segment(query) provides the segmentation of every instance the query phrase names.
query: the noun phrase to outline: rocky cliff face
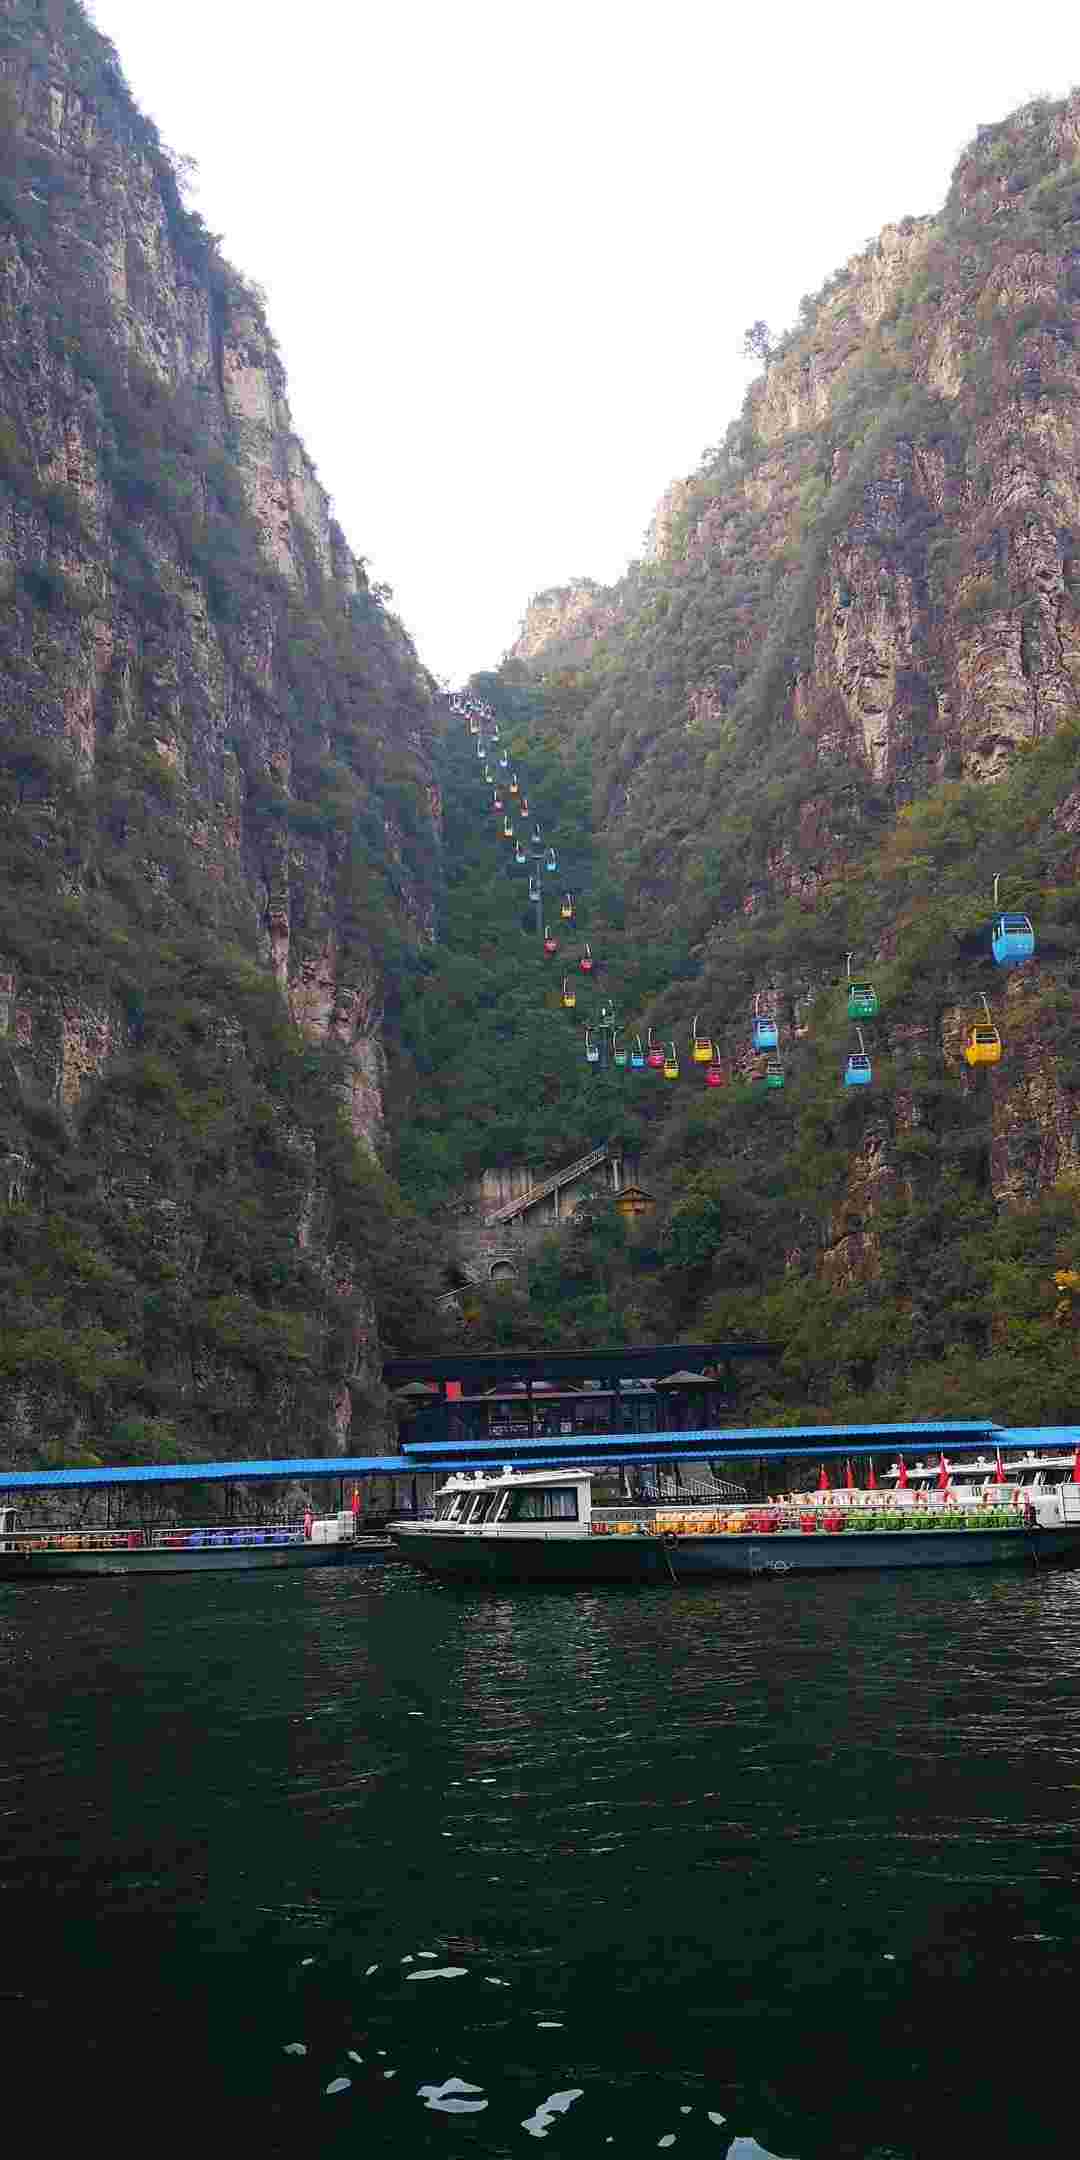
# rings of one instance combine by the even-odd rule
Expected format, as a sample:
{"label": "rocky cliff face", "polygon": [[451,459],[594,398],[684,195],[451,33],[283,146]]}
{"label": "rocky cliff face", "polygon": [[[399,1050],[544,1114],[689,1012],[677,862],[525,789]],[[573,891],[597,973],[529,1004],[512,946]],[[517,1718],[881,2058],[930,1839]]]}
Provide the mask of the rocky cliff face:
{"label": "rocky cliff face", "polygon": [[[284,375],[262,307],[183,205],[174,170],[129,96],[115,55],[73,0],[0,0],[0,770],[7,835],[0,907],[0,994],[9,1229],[17,1246],[57,1203],[58,1149],[70,1167],[123,1092],[136,1104],[129,1155],[103,1140],[93,1186],[102,1264],[141,1291],[145,1267],[167,1271],[177,1307],[193,1296],[213,1235],[195,1222],[223,1161],[192,1178],[184,1117],[216,1116],[244,1129],[249,1169],[264,1146],[284,1170],[274,1237],[305,1257],[290,1346],[263,1361],[256,1338],[277,1326],[272,1287],[250,1278],[265,1192],[251,1202],[250,1251],[218,1272],[217,1294],[249,1301],[202,1351],[190,1309],[150,1352],[146,1330],[115,1328],[108,1382],[47,1366],[40,1301],[26,1305],[25,1387],[16,1425],[100,1430],[121,1401],[112,1367],[127,1358],[138,1412],[205,1434],[207,1396],[217,1390],[216,1445],[230,1445],[218,1410],[230,1388],[288,1446],[290,1421],[344,1438],[373,1313],[355,1236],[344,1234],[330,1166],[340,1113],[374,1165],[382,1137],[382,1017],[387,943],[431,938],[437,806],[430,775],[431,687],[408,639],[351,553],[290,419]],[[170,1095],[185,1034],[201,1113]],[[131,1210],[159,1223],[143,1258],[121,1251]],[[157,1058],[159,1102],[149,1119],[139,1076]],[[49,1111],[59,1122],[47,1149],[34,1122]],[[253,1099],[270,1085],[262,1144]]]}
{"label": "rocky cliff face", "polygon": [[[660,938],[678,982],[643,1013],[667,1035],[702,1010],[734,1076],[750,1077],[749,1016],[759,993],[777,1016],[787,1088],[773,1100],[774,1165],[746,1108],[714,1120],[773,1192],[781,1181],[800,1204],[777,1230],[777,1254],[794,1282],[811,1277],[856,1300],[889,1292],[916,1340],[935,1341],[941,1294],[905,1288],[906,1219],[930,1220],[934,1182],[994,1240],[1017,1211],[1058,1211],[1056,1235],[1073,1240],[1080,984],[1076,974],[1076,750],[1080,725],[1080,94],[1038,102],[981,132],[960,160],[941,216],[898,223],[835,274],[780,341],[720,448],[663,498],[645,555],[607,602],[616,613],[570,667],[561,643],[520,653],[569,740],[592,747],[598,828],[627,884],[630,938],[610,929],[611,971]],[[841,991],[847,951],[881,989],[881,1014],[868,1034],[874,1089],[838,1094],[846,1054],[857,1048]],[[988,961],[994,875],[1004,900],[1038,919],[1037,960],[1006,983]],[[1006,1044],[999,1067],[971,1072],[962,1048],[986,994]],[[952,1237],[947,1209],[933,1230],[939,1245]]]}
{"label": "rocky cliff face", "polygon": [[577,579],[562,587],[550,588],[535,595],[528,605],[516,638],[506,659],[527,664],[540,660],[544,669],[577,664],[589,654],[598,640],[620,618],[618,595],[588,579]]}

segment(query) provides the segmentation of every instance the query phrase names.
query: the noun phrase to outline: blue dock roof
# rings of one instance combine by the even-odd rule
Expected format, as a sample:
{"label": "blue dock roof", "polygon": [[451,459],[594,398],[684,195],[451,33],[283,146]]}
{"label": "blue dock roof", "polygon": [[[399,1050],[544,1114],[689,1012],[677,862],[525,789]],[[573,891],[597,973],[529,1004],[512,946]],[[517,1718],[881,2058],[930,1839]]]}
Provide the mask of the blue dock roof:
{"label": "blue dock roof", "polygon": [[0,1471],[0,1492],[239,1482],[341,1480],[377,1474],[401,1477],[504,1465],[535,1468],[584,1463],[776,1459],[803,1456],[820,1459],[856,1454],[883,1454],[914,1445],[929,1450],[947,1447],[950,1456],[990,1449],[1052,1448],[1064,1453],[1080,1446],[1080,1425],[1006,1428],[984,1420],[757,1428],[709,1428],[665,1433],[599,1433],[497,1440],[415,1443],[400,1455],[309,1457],[115,1467]]}
{"label": "blue dock roof", "polygon": [[235,1481],[239,1482],[325,1478],[336,1479],[378,1473],[410,1477],[419,1466],[402,1456],[336,1456],[322,1457],[134,1466],[115,1468],[39,1469],[17,1472],[0,1470],[0,1489],[6,1492],[36,1489],[79,1489]]}

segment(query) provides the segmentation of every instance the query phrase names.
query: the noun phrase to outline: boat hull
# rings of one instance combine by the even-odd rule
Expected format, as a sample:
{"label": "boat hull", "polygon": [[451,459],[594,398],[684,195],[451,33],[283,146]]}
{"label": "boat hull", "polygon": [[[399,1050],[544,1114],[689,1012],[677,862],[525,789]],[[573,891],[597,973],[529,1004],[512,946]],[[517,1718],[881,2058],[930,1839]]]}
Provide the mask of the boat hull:
{"label": "boat hull", "polygon": [[989,1565],[1023,1567],[1080,1564],[1080,1526],[1029,1530],[1020,1525],[1006,1529],[816,1533],[788,1532],[666,1538],[653,1535],[502,1539],[397,1530],[391,1532],[401,1557],[429,1573],[470,1582],[680,1582],[718,1576],[766,1577],[792,1574]]}
{"label": "boat hull", "polygon": [[367,1542],[349,1540],[339,1544],[298,1544],[294,1546],[212,1546],[197,1548],[160,1547],[95,1550],[0,1551],[0,1580],[39,1580],[71,1577],[156,1575],[380,1564],[393,1555],[388,1541],[374,1540]]}

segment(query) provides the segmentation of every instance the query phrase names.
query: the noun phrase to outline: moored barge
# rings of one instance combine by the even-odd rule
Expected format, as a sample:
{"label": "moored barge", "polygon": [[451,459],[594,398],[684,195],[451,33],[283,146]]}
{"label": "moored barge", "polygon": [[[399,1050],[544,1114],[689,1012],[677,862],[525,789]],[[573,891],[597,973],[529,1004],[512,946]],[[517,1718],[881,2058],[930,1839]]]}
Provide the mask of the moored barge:
{"label": "moored barge", "polygon": [[18,1529],[15,1508],[0,1508],[0,1579],[30,1580],[62,1577],[151,1575],[380,1564],[392,1553],[390,1539],[359,1531],[351,1511],[299,1523],[270,1526],[234,1525],[209,1528]]}

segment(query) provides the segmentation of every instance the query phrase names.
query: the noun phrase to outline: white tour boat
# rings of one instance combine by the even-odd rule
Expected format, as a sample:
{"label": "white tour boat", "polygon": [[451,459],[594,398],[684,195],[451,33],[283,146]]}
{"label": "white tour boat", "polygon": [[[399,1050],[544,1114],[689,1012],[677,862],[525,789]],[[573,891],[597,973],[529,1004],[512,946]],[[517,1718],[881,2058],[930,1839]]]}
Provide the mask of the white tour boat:
{"label": "white tour boat", "polygon": [[[401,1557],[434,1574],[474,1581],[681,1581],[690,1577],[937,1566],[1070,1564],[1080,1560],[1080,1482],[1074,1482],[1072,1458],[1032,1458],[1022,1480],[997,1477],[997,1460],[972,1466],[980,1477],[951,1470],[942,1489],[942,1464],[908,1470],[904,1490],[899,1463],[883,1490],[819,1489],[756,1506],[660,1501],[637,1505],[612,1493],[612,1472],[575,1468],[452,1473],[440,1490],[433,1518],[392,1522],[389,1532]],[[1058,1471],[1056,1482],[1040,1482],[1049,1468]]]}

